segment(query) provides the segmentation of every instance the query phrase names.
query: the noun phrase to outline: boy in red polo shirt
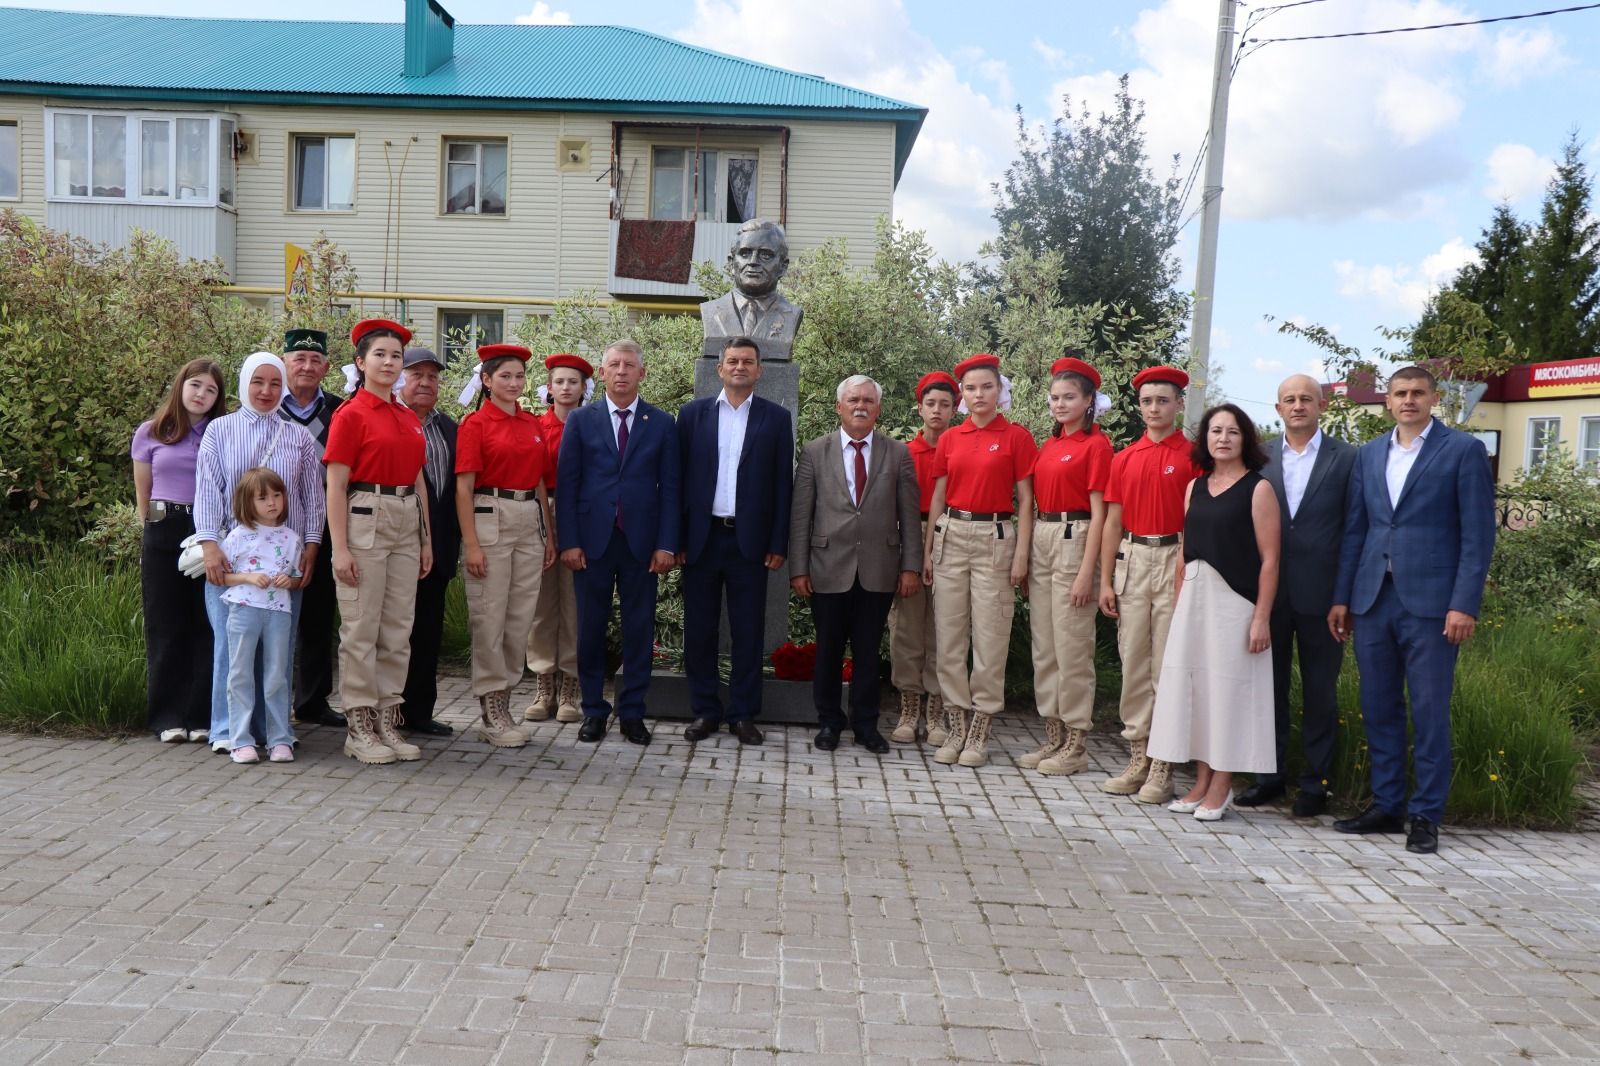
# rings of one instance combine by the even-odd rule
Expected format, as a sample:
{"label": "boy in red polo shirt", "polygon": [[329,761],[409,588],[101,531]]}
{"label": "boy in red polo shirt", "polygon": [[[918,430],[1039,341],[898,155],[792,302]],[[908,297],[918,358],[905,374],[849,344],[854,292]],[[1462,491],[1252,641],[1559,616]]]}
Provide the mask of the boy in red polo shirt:
{"label": "boy in red polo shirt", "polygon": [[[933,592],[920,585],[913,596],[895,601],[890,638],[892,682],[900,694],[900,718],[890,738],[897,743],[915,743],[924,713],[928,742],[943,746],[947,735],[943,702],[938,682]],[[959,389],[954,377],[943,371],[934,371],[922,377],[914,388],[922,427],[907,445],[915,466],[920,496],[919,509],[925,526],[935,485],[934,462],[936,444],[952,421]]]}
{"label": "boy in red polo shirt", "polygon": [[1150,803],[1165,803],[1172,796],[1171,767],[1146,755],[1156,687],[1174,607],[1186,487],[1200,473],[1191,460],[1191,443],[1176,426],[1189,376],[1173,366],[1157,366],[1141,371],[1133,380],[1146,433],[1114,457],[1105,494],[1106,518],[1102,542],[1100,608],[1109,617],[1116,619],[1123,676],[1119,712],[1130,748],[1130,762],[1121,773],[1101,784],[1104,791]]}

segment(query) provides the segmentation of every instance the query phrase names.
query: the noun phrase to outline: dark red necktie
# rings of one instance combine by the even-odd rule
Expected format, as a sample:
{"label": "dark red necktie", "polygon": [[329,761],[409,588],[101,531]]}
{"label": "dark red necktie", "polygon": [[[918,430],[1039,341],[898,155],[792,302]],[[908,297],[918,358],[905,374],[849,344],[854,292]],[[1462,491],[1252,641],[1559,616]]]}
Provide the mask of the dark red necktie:
{"label": "dark red necktie", "polygon": [[852,446],[855,450],[855,504],[859,509],[865,490],[867,478],[867,470],[864,455],[865,441],[851,441]]}
{"label": "dark red necktie", "polygon": [[[617,435],[617,445],[619,465],[623,462],[629,437],[628,422],[630,411],[626,409],[618,409],[615,413],[619,420]],[[623,529],[622,502],[619,496],[616,512],[615,524],[617,529]]]}

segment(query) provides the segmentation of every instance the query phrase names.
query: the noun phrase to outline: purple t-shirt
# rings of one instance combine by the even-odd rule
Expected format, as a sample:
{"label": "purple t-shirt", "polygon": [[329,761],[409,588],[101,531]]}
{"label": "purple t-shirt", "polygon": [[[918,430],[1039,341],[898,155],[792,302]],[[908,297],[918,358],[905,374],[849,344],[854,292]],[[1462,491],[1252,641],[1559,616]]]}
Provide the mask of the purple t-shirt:
{"label": "purple t-shirt", "polygon": [[139,426],[132,440],[131,455],[135,461],[150,464],[152,472],[151,499],[190,505],[194,502],[197,456],[208,418],[193,419],[189,433],[174,444],[165,444],[156,439],[151,432],[153,421],[147,421]]}

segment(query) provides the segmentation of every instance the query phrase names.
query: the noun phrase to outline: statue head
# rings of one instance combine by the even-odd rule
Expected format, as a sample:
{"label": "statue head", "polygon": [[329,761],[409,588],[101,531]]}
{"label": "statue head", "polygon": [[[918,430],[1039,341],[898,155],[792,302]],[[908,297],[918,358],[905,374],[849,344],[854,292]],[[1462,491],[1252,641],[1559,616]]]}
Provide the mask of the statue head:
{"label": "statue head", "polygon": [[776,223],[761,219],[752,219],[742,225],[730,250],[726,267],[735,285],[743,295],[753,297],[765,296],[775,291],[789,264],[787,241],[783,228]]}

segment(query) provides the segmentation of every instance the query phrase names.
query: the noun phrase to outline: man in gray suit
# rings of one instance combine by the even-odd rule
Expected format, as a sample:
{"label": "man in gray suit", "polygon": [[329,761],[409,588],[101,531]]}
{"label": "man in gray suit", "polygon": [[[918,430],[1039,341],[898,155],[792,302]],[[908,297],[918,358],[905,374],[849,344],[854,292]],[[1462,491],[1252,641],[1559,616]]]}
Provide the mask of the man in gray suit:
{"label": "man in gray suit", "polygon": [[777,292],[777,285],[790,266],[785,232],[777,223],[756,218],[741,225],[725,266],[736,287],[722,297],[700,304],[704,335],[704,356],[719,359],[727,338],[746,336],[757,341],[764,361],[789,361],[803,311]]}
{"label": "man in gray suit", "polygon": [[1344,650],[1326,625],[1345,522],[1347,488],[1357,449],[1322,433],[1318,422],[1327,405],[1321,386],[1308,375],[1294,375],[1279,385],[1276,408],[1285,428],[1281,439],[1263,442],[1269,460],[1261,472],[1275,490],[1279,501],[1282,536],[1280,579],[1271,621],[1278,773],[1260,777],[1235,799],[1240,806],[1259,806],[1285,795],[1286,783],[1283,773],[1290,729],[1289,696],[1293,654],[1298,644],[1302,689],[1302,744],[1306,763],[1292,810],[1296,818],[1322,815],[1327,804],[1326,785],[1333,753],[1337,712],[1336,688]]}
{"label": "man in gray suit", "polygon": [[857,744],[878,755],[890,749],[878,729],[880,669],[879,648],[895,593],[906,598],[918,590],[921,558],[919,496],[914,464],[906,445],[874,430],[881,408],[881,388],[872,378],[859,374],[843,380],[835,392],[841,429],[805,444],[794,476],[789,543],[791,587],[810,601],[818,637],[813,693],[820,726],[814,744],[820,750],[835,750],[846,722],[840,699],[844,647],[848,642],[854,662],[849,723]]}

